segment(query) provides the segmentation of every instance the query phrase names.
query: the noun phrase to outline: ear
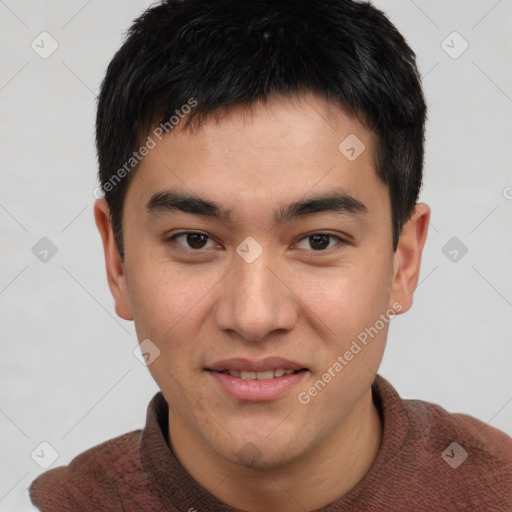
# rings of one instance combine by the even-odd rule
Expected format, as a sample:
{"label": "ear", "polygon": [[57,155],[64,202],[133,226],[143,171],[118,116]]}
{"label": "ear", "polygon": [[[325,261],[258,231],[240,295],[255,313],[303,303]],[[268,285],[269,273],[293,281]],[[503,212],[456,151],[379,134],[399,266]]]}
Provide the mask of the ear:
{"label": "ear", "polygon": [[108,205],[105,199],[96,199],[94,206],[94,213],[95,221],[101,236],[103,244],[108,284],[115,302],[115,310],[118,316],[126,320],[133,320],[126,283],[125,265],[122,261],[114,239],[113,231],[110,212]]}
{"label": "ear", "polygon": [[429,206],[423,203],[418,203],[415,207],[414,211],[410,219],[404,224],[394,256],[393,264],[394,268],[394,273],[392,289],[392,303],[399,303],[401,308],[390,307],[395,310],[397,314],[404,313],[410,309],[413,301],[413,292],[415,291],[419,277],[422,252],[427,237],[430,215],[430,210]]}

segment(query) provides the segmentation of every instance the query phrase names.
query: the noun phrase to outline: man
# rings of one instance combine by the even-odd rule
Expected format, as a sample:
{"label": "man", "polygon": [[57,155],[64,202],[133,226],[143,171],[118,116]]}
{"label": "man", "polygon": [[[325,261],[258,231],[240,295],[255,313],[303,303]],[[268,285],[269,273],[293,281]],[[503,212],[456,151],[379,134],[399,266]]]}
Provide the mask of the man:
{"label": "man", "polygon": [[104,246],[108,281],[119,317],[133,321],[148,367],[160,390],[148,406],[146,428],[122,435],[79,454],[68,466],[51,469],[31,483],[31,500],[43,511],[195,511],[242,510],[254,512],[343,511],[512,511],[512,439],[469,415],[451,414],[435,404],[402,399],[379,372],[391,318],[411,308],[430,216],[429,206],[417,202],[422,180],[425,104],[412,50],[386,17],[369,3],[340,0],[169,0],[146,11],[131,27],[127,39],[109,66],[99,97],[96,132],[101,185],[106,197],[95,202],[95,218]]}

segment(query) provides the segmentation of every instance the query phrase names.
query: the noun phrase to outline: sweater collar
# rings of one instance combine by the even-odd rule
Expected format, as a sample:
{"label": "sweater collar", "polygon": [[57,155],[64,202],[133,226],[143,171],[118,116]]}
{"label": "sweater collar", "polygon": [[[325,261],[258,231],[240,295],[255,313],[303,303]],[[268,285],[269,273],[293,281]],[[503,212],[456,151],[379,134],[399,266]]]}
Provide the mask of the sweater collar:
{"label": "sweater collar", "polygon": [[[212,511],[243,512],[224,503],[210,493],[191,477],[175,456],[168,441],[168,405],[162,393],[158,391],[147,407],[146,425],[142,432],[140,443],[140,457],[149,478],[166,503],[182,510],[196,509],[205,512]],[[364,478],[349,493],[316,511],[317,512],[337,512],[350,509],[350,505],[356,504],[360,507],[364,504],[365,496],[374,494],[378,489],[388,462],[395,456],[407,439],[410,427],[407,412],[403,402],[397,392],[386,379],[376,374],[372,387],[372,396],[383,423],[383,432],[381,445],[374,463]]]}

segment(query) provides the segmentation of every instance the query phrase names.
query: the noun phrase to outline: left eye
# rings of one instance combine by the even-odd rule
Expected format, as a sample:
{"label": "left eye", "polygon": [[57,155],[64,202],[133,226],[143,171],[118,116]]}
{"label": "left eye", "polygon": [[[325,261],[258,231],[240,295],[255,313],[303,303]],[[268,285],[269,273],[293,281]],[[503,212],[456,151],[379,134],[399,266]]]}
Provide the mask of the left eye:
{"label": "left eye", "polygon": [[329,239],[336,239],[341,242],[344,241],[340,237],[330,234],[322,233],[317,234],[309,235],[300,240],[310,241],[308,243],[310,247],[298,247],[300,248],[304,248],[308,249],[311,248],[315,251],[321,251],[327,249],[329,249],[333,246],[329,246]]}
{"label": "left eye", "polygon": [[186,242],[189,246],[187,247],[179,243],[178,245],[182,246],[186,248],[189,248],[197,250],[201,250],[206,248],[205,245],[210,238],[208,235],[202,233],[194,232],[186,232],[182,233],[179,233],[170,237],[170,240],[177,240],[180,238],[185,237]]}

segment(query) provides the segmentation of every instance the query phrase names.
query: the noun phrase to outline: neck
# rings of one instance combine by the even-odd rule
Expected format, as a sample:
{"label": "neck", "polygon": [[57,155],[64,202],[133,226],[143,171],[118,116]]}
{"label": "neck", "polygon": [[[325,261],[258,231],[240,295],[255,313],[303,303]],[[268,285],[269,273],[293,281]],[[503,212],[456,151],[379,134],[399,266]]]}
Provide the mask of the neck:
{"label": "neck", "polygon": [[169,436],[174,454],[192,478],[217,498],[230,506],[252,512],[267,512],[274,509],[283,512],[299,512],[320,508],[340,498],[352,490],[365,477],[376,457],[382,440],[382,425],[379,413],[372,399],[372,393],[370,388],[342,425],[318,445],[289,464],[268,469],[245,467],[229,463],[214,453],[198,438],[181,424],[175,415],[169,422]]}

